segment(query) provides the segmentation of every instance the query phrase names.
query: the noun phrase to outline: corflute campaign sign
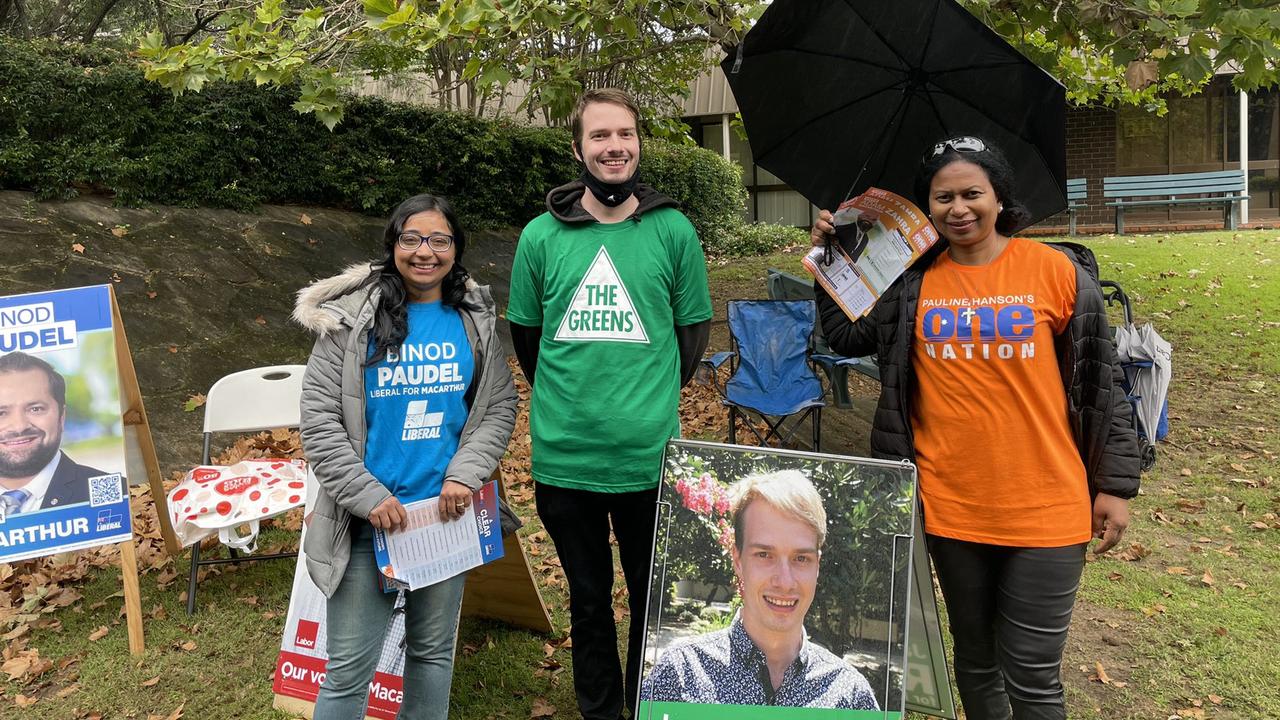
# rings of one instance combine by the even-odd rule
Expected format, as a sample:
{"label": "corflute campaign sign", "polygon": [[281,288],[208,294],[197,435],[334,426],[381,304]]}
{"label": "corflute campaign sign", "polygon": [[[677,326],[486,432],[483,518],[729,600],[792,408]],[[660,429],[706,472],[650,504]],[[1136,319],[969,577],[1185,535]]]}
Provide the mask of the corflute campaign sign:
{"label": "corflute campaign sign", "polygon": [[0,297],[0,562],[8,562],[129,540],[132,534],[129,500],[124,477],[126,457],[111,296],[107,285],[4,297]]}
{"label": "corflute campaign sign", "polygon": [[[326,598],[310,579],[305,566],[306,554],[300,550],[285,628],[273,682],[273,690],[277,697],[276,707],[296,712],[302,710],[296,704],[282,703],[283,697],[309,704],[314,703],[325,676],[327,663]],[[367,716],[384,720],[394,720],[403,699],[404,631],[403,598],[400,598],[386,632],[374,677],[369,686]],[[370,627],[371,634],[381,632],[382,628]]]}

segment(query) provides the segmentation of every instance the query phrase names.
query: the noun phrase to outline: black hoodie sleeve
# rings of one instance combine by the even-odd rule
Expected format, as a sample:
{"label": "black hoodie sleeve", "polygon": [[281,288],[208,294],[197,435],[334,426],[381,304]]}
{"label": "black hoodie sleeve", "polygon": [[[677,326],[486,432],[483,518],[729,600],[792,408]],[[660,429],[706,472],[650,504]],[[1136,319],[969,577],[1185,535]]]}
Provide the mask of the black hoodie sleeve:
{"label": "black hoodie sleeve", "polygon": [[517,360],[530,387],[533,387],[542,328],[523,325],[509,321],[513,345]]}
{"label": "black hoodie sleeve", "polygon": [[692,324],[683,326],[675,325],[675,332],[679,350],[681,379],[681,387],[688,384],[695,374],[699,363],[707,347],[709,341],[710,319]]}

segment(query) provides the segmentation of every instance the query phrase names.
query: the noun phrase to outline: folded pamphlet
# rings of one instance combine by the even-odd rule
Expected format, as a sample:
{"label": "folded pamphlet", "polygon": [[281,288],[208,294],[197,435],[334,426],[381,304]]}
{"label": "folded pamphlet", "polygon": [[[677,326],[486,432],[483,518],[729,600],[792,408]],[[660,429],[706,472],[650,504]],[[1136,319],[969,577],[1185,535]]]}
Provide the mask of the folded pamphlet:
{"label": "folded pamphlet", "polygon": [[862,194],[846,201],[838,207],[833,218],[836,240],[830,248],[814,247],[801,262],[852,320],[860,319],[868,313],[882,294],[903,271],[935,244],[939,236],[925,214],[913,204],[899,195],[876,188],[871,188]]}

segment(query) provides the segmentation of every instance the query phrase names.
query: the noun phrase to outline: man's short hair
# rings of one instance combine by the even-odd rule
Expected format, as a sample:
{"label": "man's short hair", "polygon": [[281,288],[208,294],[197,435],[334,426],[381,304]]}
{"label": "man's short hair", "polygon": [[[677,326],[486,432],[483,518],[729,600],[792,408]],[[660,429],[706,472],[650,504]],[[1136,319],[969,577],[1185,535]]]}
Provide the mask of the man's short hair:
{"label": "man's short hair", "polygon": [[782,470],[748,476],[730,485],[730,516],[734,531],[736,548],[741,552],[744,538],[743,526],[746,508],[754,501],[761,500],[809,525],[816,533],[818,550],[822,548],[826,536],[827,518],[821,497],[809,479],[798,470]]}
{"label": "man's short hair", "polygon": [[624,91],[614,88],[601,88],[586,90],[579,98],[571,117],[571,129],[575,146],[581,152],[583,127],[582,121],[583,113],[588,105],[596,103],[604,103],[617,105],[625,108],[631,113],[638,127],[640,122],[640,111],[638,106],[630,95]]}
{"label": "man's short hair", "polygon": [[43,371],[47,376],[50,390],[61,411],[65,411],[66,397],[66,383],[64,377],[51,365],[42,359],[22,352],[18,351],[0,356],[0,374],[39,370]]}

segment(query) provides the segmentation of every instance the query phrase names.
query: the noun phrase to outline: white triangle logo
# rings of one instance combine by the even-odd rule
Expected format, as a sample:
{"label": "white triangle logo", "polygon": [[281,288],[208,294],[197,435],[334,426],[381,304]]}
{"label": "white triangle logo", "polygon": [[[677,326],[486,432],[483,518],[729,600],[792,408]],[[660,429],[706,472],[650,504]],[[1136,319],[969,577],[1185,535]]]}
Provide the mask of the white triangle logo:
{"label": "white triangle logo", "polygon": [[557,341],[605,341],[649,343],[648,336],[626,288],[621,281],[607,250],[602,246],[577,288],[555,336]]}

